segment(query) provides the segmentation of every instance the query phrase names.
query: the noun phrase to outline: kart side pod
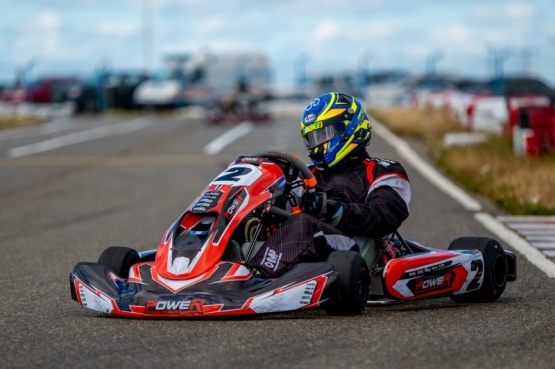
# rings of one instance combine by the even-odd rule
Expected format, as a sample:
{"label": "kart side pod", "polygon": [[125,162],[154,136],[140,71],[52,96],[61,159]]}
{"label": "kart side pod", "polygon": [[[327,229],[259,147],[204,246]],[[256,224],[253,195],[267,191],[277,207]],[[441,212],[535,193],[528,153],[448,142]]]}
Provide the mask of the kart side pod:
{"label": "kart side pod", "polygon": [[482,254],[478,250],[452,251],[435,251],[413,254],[407,256],[390,260],[386,265],[383,271],[384,286],[387,294],[396,299],[403,300],[413,300],[425,298],[439,297],[472,290],[479,289],[483,280],[484,268],[484,262]]}
{"label": "kart side pod", "polygon": [[390,260],[385,266],[382,273],[384,290],[385,294],[396,299],[409,300],[450,296],[455,302],[491,302],[499,298],[505,289],[507,282],[515,281],[517,276],[516,255],[510,251],[505,251],[497,240],[485,237],[462,237],[452,241],[447,250],[430,249],[430,251],[411,254]]}

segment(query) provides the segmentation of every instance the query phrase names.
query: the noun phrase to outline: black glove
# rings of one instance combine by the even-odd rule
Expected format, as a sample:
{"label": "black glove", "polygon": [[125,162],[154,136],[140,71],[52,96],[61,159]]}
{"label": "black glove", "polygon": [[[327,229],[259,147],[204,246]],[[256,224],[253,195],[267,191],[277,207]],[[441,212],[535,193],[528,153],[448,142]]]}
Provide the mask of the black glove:
{"label": "black glove", "polygon": [[309,214],[319,219],[322,219],[335,226],[338,224],[341,219],[343,212],[343,205],[335,200],[328,200],[325,192],[306,192],[303,198],[302,206],[304,212]]}
{"label": "black glove", "polygon": [[305,192],[302,203],[302,207],[304,212],[313,216],[317,218],[321,218],[324,214],[326,210],[327,202],[327,196],[325,192]]}

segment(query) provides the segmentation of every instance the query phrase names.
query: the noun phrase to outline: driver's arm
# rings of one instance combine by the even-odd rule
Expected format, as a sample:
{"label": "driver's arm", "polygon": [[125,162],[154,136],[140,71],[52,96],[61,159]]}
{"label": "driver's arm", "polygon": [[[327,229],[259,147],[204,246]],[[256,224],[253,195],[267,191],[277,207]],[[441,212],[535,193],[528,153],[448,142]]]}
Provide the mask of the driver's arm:
{"label": "driver's arm", "polygon": [[361,204],[357,203],[343,204],[344,209],[342,217],[336,227],[346,234],[352,236],[358,235],[373,238],[379,238],[387,235],[398,229],[401,224],[409,215],[409,208],[407,203],[399,194],[396,190],[388,186],[382,186],[372,191],[369,195],[366,202]]}
{"label": "driver's arm", "polygon": [[353,202],[342,203],[343,209],[342,215],[336,227],[345,233],[352,236],[357,235],[374,238],[382,237],[395,231],[409,215],[409,206],[411,199],[411,188],[406,172],[400,164],[392,162],[386,166],[374,165],[368,167],[367,179],[369,177],[369,186],[366,198],[363,203]]}

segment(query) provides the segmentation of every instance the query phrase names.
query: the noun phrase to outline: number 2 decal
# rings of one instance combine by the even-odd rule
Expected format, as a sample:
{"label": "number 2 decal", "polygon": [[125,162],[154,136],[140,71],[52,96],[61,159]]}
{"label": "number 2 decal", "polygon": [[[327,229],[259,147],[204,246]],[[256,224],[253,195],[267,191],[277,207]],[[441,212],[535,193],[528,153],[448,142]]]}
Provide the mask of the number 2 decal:
{"label": "number 2 decal", "polygon": [[212,183],[218,185],[246,186],[252,185],[262,174],[258,168],[249,166],[236,165],[228,168],[215,179],[214,179]]}
{"label": "number 2 decal", "polygon": [[215,182],[229,182],[227,181],[238,182],[241,178],[241,177],[246,175],[251,172],[251,168],[237,167],[232,167],[223,172],[221,176],[217,177],[214,181]]}

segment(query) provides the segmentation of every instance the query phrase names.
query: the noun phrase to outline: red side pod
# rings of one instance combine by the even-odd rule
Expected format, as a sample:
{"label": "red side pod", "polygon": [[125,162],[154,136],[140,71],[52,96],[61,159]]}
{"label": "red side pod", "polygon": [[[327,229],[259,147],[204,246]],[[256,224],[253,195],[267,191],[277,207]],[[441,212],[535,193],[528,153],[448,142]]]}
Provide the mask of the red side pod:
{"label": "red side pod", "polygon": [[405,300],[413,300],[441,296],[457,292],[466,287],[470,282],[471,263],[478,255],[472,254],[439,250],[393,259],[388,262],[384,271],[384,282],[387,292],[396,299]]}

